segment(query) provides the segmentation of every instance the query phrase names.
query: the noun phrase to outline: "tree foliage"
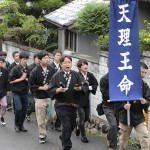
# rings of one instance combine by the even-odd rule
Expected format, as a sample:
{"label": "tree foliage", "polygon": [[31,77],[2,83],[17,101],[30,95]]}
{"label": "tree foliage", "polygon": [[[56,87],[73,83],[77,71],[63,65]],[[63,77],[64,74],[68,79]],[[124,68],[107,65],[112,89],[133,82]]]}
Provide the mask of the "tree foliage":
{"label": "tree foliage", "polygon": [[48,13],[53,11],[59,8],[65,4],[62,0],[41,0],[33,2],[33,10],[37,13],[35,14],[41,15],[43,12],[44,10],[44,13]]}
{"label": "tree foliage", "polygon": [[[149,22],[145,20],[144,22],[146,23],[147,27],[147,28],[148,29],[139,31],[139,37],[140,47],[140,51],[141,55],[144,51],[150,51],[150,24]],[[94,44],[99,47],[100,47],[101,50],[108,51],[109,47],[109,35],[107,34],[105,35],[100,35],[98,39],[94,41]]]}
{"label": "tree foliage", "polygon": [[109,27],[108,28],[109,16],[109,5],[107,4],[102,3],[100,4],[95,3],[92,3],[88,4],[80,11],[76,20],[75,25],[79,32],[85,33],[88,34],[95,34],[95,33],[100,35],[108,33]]}
{"label": "tree foliage", "polygon": [[150,23],[149,22],[145,20],[144,22],[145,22],[147,26],[147,30],[141,30],[139,34],[140,36],[140,50],[142,55],[143,51],[150,51]]}
{"label": "tree foliage", "polygon": [[3,20],[1,24],[0,22],[0,39],[5,40],[13,41],[14,42],[25,45],[35,47],[33,48],[45,49],[49,51],[54,50],[52,49],[57,48],[58,44],[58,37],[57,32],[54,28],[48,29],[46,28],[45,23],[44,25],[45,20],[42,16],[42,11],[44,10],[48,12],[54,11],[56,9],[65,4],[62,0],[30,0],[32,3],[32,7],[27,7],[26,2],[28,1],[26,0],[5,0],[5,2],[0,3],[0,13],[4,15],[4,19]]}
{"label": "tree foliage", "polygon": [[1,2],[0,5],[0,15],[7,13],[12,13],[17,12],[20,7],[17,2],[11,1],[3,1],[5,2]]}

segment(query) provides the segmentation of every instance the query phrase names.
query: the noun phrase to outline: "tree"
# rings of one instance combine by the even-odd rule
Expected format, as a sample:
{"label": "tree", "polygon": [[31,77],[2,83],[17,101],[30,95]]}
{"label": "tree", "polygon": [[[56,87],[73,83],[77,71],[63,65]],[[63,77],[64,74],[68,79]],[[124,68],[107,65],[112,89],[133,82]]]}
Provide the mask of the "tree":
{"label": "tree", "polygon": [[56,29],[51,27],[52,28],[48,29],[47,28],[44,23],[45,23],[45,19],[41,16],[43,16],[42,11],[44,10],[48,12],[53,11],[58,8],[65,4],[62,0],[30,0],[32,3],[32,7],[27,7],[26,2],[28,1],[26,0],[5,0],[5,2],[0,3],[0,14],[2,14],[5,16],[1,24],[0,22],[0,39],[3,40],[7,40],[15,42],[21,44],[34,47],[35,48],[41,49],[45,49],[49,51],[51,51],[58,46],[58,37]]}
{"label": "tree", "polygon": [[[145,20],[144,22],[147,26],[147,28],[148,29],[139,31],[139,38],[140,46],[140,50],[141,56],[143,52],[146,51],[150,51],[150,22],[149,22]],[[100,35],[98,39],[94,41],[94,44],[99,47],[101,47],[99,48],[105,51],[108,51],[109,47],[109,35],[107,34],[105,35]]]}
{"label": "tree", "polygon": [[100,3],[92,3],[88,4],[80,11],[76,20],[75,25],[78,31],[83,33],[90,34],[95,34],[102,35],[108,33],[109,27],[108,28],[109,16],[109,5],[104,3],[98,4]]}

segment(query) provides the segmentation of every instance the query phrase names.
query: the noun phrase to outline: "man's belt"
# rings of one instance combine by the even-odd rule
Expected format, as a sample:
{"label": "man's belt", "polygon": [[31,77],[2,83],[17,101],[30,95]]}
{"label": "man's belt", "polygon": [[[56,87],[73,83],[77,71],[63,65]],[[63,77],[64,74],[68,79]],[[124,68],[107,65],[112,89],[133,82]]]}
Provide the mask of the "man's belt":
{"label": "man's belt", "polygon": [[56,105],[61,106],[69,106],[78,107],[78,105],[73,103],[56,103]]}

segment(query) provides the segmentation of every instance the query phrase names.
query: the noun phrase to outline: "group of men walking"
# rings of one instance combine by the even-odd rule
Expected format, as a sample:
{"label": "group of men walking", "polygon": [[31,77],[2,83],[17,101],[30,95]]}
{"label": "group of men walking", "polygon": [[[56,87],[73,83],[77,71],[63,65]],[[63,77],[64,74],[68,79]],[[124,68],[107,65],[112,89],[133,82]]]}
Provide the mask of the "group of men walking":
{"label": "group of men walking", "polygon": [[[44,50],[34,54],[34,63],[29,66],[27,65],[29,56],[29,53],[24,51],[20,52],[13,52],[14,63],[10,64],[6,67],[6,60],[0,55],[0,95],[1,113],[0,115],[2,124],[5,125],[4,116],[6,112],[7,102],[7,96],[10,96],[10,91],[12,91],[14,115],[15,115],[15,128],[16,132],[27,132],[27,130],[24,126],[25,117],[30,122],[30,115],[35,108],[39,137],[39,143],[45,143],[46,141],[49,118],[49,114],[51,103],[52,102],[56,112],[56,120],[50,122],[50,126],[57,131],[61,131],[60,139],[64,150],[70,150],[72,147],[71,135],[74,129],[78,137],[81,132],[81,141],[85,143],[89,142],[85,131],[84,122],[89,121],[90,109],[90,93],[96,94],[98,83],[94,75],[89,72],[88,63],[86,59],[80,59],[77,63],[78,72],[72,70],[72,57],[65,55],[63,57],[61,51],[57,50],[53,51],[54,59],[50,65],[49,53]],[[150,90],[148,85],[143,81],[142,87],[143,93],[143,98],[139,101],[136,100],[129,104],[124,102],[118,103],[112,103],[108,102],[109,98],[109,88],[108,73],[100,79],[100,90],[103,98],[102,107],[108,121],[109,129],[107,136],[108,150],[117,150],[117,133],[120,128],[120,150],[126,150],[127,142],[133,127],[136,129],[140,142],[142,150],[149,150],[148,133],[144,121],[143,108],[145,112],[150,104]],[[141,66],[142,79],[146,75],[148,68],[146,64],[142,63]],[[127,121],[126,110],[130,109],[131,115],[131,126],[127,127]],[[79,121],[76,123],[77,113],[79,117]],[[119,115],[115,114],[119,113]]]}

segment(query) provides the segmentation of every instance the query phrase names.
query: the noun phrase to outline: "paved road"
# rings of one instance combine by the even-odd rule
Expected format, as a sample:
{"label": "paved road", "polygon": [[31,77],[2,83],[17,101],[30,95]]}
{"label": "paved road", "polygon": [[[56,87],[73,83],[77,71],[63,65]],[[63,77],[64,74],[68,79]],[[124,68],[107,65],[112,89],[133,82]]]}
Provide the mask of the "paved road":
{"label": "paved road", "polygon": [[[7,112],[5,119],[5,120],[7,124],[5,127],[0,126],[0,150],[43,150],[62,150],[61,144],[58,137],[60,133],[57,132],[50,129],[48,130],[47,141],[45,144],[39,144],[38,141],[38,132],[37,127],[36,120],[34,116],[31,117],[31,121],[29,122],[25,122],[25,126],[28,130],[28,132],[27,133],[19,132],[15,132],[14,127],[14,116],[12,112]],[[96,137],[89,136],[90,143],[86,144],[81,142],[79,137],[76,137],[73,133],[72,138],[73,146],[72,150],[107,150],[105,138]],[[131,150],[135,150],[137,149],[131,148],[129,149]]]}

